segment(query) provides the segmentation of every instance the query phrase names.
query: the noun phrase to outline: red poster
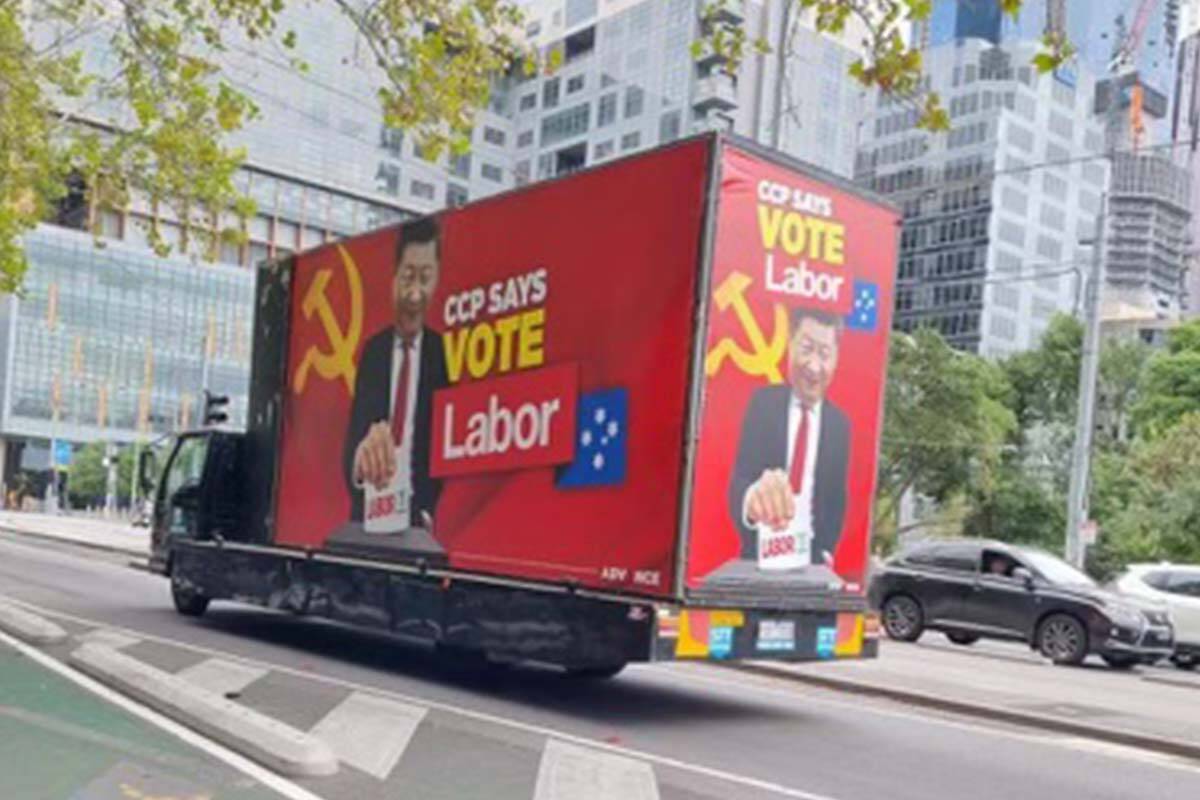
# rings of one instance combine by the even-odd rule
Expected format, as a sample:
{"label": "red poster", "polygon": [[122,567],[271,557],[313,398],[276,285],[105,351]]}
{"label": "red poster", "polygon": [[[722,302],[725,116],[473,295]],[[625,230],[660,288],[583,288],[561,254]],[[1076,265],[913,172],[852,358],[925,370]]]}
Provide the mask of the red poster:
{"label": "red poster", "polygon": [[380,558],[420,558],[433,565],[647,594],[670,593],[679,510],[684,425],[709,141],[694,141],[305,253],[295,260],[277,509],[277,543]]}
{"label": "red poster", "polygon": [[822,591],[832,586],[860,592],[868,546],[895,267],[898,219],[893,210],[729,147],[724,151],[704,366],[706,378],[696,464],[686,584],[691,591],[759,583]]}

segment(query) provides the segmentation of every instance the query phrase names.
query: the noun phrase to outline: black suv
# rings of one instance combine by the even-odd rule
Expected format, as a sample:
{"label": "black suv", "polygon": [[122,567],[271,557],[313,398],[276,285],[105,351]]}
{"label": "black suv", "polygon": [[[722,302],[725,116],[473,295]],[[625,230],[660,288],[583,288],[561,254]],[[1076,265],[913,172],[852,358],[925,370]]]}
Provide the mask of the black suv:
{"label": "black suv", "polygon": [[1128,596],[1102,591],[1089,577],[1057,557],[1040,550],[985,540],[936,540],[918,544],[888,561],[872,580],[869,593],[873,606],[880,610],[886,632],[893,640],[914,641],[927,629],[942,631],[955,644],[968,645],[983,637],[1024,641],[1058,664],[1078,664],[1090,653],[1099,653],[1111,667],[1127,668],[1139,663],[1151,663],[1171,655],[1174,635],[1167,610]]}

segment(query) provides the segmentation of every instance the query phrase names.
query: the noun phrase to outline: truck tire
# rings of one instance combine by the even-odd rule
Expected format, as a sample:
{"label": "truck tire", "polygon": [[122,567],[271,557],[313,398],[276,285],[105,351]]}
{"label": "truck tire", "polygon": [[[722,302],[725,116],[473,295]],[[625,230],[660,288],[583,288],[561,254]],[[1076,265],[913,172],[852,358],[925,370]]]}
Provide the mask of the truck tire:
{"label": "truck tire", "polygon": [[1181,670],[1190,671],[1195,670],[1198,664],[1198,659],[1194,656],[1177,654],[1171,657],[1171,661],[1175,667]]}
{"label": "truck tire", "polygon": [[191,617],[201,617],[206,611],[210,602],[210,598],[190,590],[184,589],[172,580],[172,597],[175,608],[180,615]]}
{"label": "truck tire", "polygon": [[1061,665],[1079,665],[1088,654],[1088,638],[1086,629],[1078,619],[1066,613],[1056,613],[1050,615],[1039,625],[1036,640],[1040,652],[1056,664]]}
{"label": "truck tire", "polygon": [[566,668],[566,677],[577,680],[606,680],[614,678],[628,665],[625,661],[612,664],[597,666]]}
{"label": "truck tire", "polygon": [[882,606],[882,617],[885,630],[891,639],[913,643],[919,639],[924,629],[924,616],[922,607],[916,599],[906,594],[896,594],[889,597]]}

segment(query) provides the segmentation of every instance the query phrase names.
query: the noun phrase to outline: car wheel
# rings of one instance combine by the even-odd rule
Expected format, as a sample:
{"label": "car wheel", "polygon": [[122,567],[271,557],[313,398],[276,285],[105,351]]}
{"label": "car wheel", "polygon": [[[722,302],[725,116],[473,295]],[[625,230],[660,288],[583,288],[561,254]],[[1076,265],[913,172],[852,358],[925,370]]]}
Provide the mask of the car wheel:
{"label": "car wheel", "polygon": [[1086,629],[1075,617],[1065,614],[1053,614],[1043,621],[1038,631],[1037,641],[1040,652],[1055,663],[1062,665],[1076,665],[1083,661],[1088,651],[1088,641]]}
{"label": "car wheel", "polygon": [[914,642],[920,637],[924,629],[923,611],[919,602],[910,596],[901,594],[890,597],[884,604],[882,610],[884,627],[889,637],[895,640],[909,642]]}
{"label": "car wheel", "polygon": [[1102,657],[1109,667],[1116,670],[1130,670],[1141,661],[1134,656],[1118,654],[1102,655]]}
{"label": "car wheel", "polygon": [[192,589],[186,588],[177,581],[173,579],[171,583],[172,600],[175,608],[180,615],[191,617],[201,617],[206,611],[210,602],[210,598]]}
{"label": "car wheel", "polygon": [[945,635],[949,641],[957,645],[968,646],[977,642],[981,637],[977,635],[961,632],[947,632]]}
{"label": "car wheel", "polygon": [[1198,663],[1196,658],[1192,656],[1176,655],[1170,658],[1175,667],[1182,670],[1191,671],[1196,669]]}

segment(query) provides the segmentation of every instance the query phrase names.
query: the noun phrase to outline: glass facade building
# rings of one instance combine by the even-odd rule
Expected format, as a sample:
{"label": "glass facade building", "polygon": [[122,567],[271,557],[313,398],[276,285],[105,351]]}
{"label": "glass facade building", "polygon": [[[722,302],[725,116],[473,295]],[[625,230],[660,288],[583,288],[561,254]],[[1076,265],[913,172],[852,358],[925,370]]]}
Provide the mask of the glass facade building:
{"label": "glass facade building", "polygon": [[31,266],[22,296],[9,296],[0,301],[0,351],[4,356],[0,378],[0,426],[5,436],[5,480],[10,486],[16,469],[39,470],[48,467],[51,440],[70,442],[144,440],[197,425],[203,388],[230,396],[230,423],[244,423],[250,354],[254,272],[224,265],[198,266],[183,259],[162,259],[138,245],[112,241],[99,248],[90,234],[44,225],[24,237]]}

